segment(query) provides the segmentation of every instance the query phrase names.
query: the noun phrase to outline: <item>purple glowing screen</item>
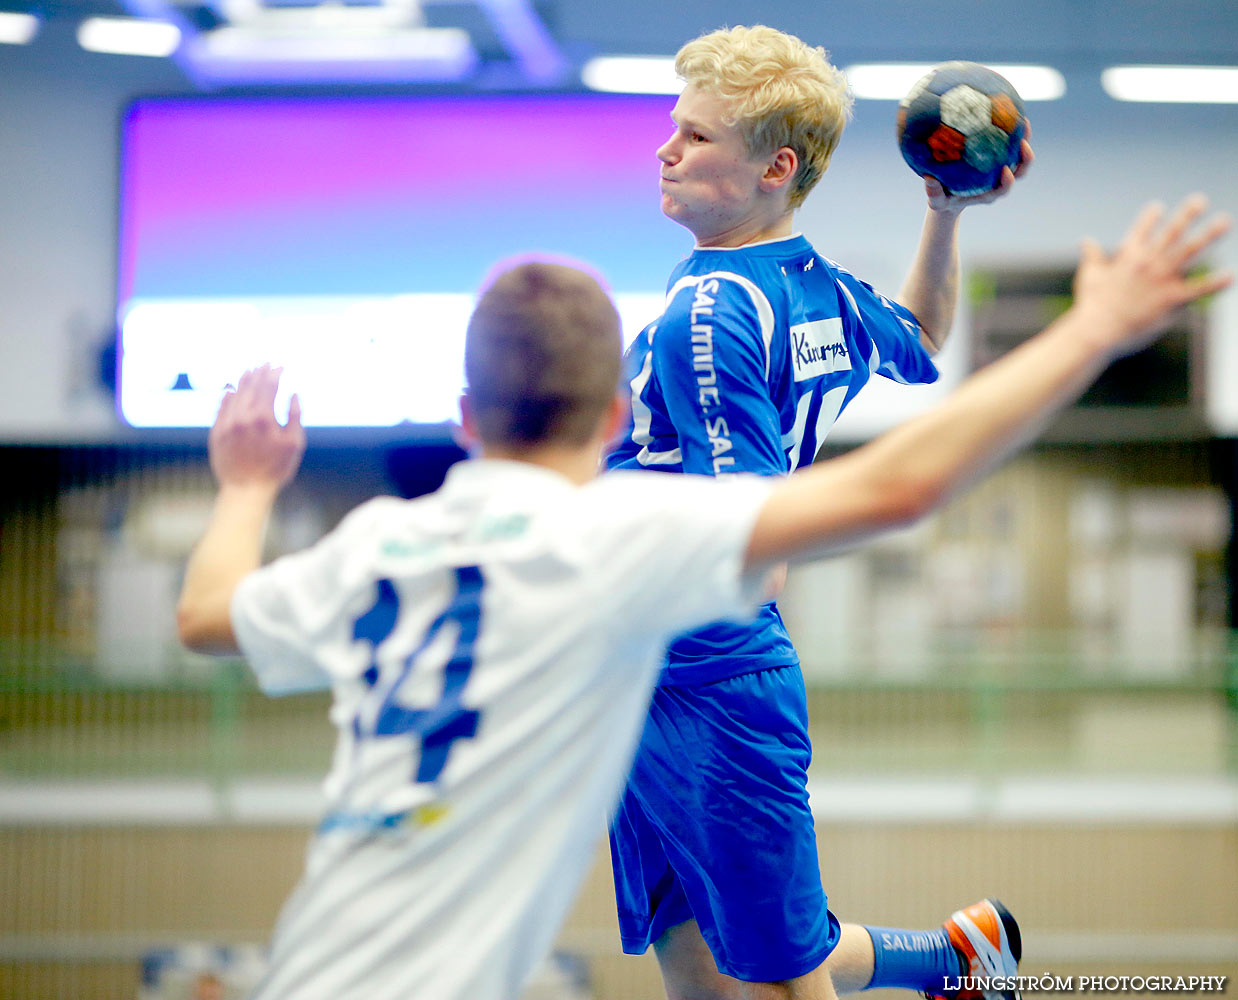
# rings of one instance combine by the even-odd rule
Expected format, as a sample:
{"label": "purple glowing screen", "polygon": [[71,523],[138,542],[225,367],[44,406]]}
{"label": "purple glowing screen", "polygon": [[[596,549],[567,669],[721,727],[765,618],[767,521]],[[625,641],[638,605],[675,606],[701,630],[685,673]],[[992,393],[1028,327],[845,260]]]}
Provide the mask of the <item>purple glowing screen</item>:
{"label": "purple glowing screen", "polygon": [[660,291],[673,263],[690,249],[690,237],[659,213],[657,148],[669,134],[673,98],[596,95],[547,95],[427,98],[142,100],[132,106],[124,123],[119,284],[120,311],[129,299],[272,295],[388,294],[473,291],[496,259],[539,250],[579,258],[597,266],[617,291]]}
{"label": "purple glowing screen", "polygon": [[135,427],[208,426],[225,384],[246,367],[265,360],[285,366],[285,383],[299,391],[309,424],[371,426],[451,420],[462,377],[462,341],[473,294],[497,261],[517,255],[543,254],[580,260],[600,272],[615,296],[628,338],[658,315],[667,273],[691,247],[691,236],[661,215],[656,150],[670,133],[673,98],[606,95],[446,97],[152,99],[135,102],[123,122],[118,285],[120,413]]}

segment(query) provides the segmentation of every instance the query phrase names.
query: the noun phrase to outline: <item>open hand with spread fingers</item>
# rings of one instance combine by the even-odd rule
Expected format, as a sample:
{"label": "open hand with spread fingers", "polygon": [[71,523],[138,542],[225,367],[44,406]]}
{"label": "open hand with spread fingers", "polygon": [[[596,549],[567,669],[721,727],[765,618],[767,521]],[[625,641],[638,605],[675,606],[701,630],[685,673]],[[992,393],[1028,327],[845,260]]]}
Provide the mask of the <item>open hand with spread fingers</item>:
{"label": "open hand with spread fingers", "polygon": [[1204,196],[1196,194],[1184,199],[1166,220],[1165,206],[1152,202],[1141,210],[1119,247],[1108,255],[1093,239],[1084,240],[1075,281],[1075,309],[1087,315],[1097,336],[1105,339],[1114,357],[1134,352],[1150,343],[1166,326],[1176,309],[1230,286],[1233,275],[1224,271],[1190,275],[1190,270],[1200,256],[1230,229],[1230,219],[1220,212],[1205,218],[1209,204]]}
{"label": "open hand with spread fingers", "polygon": [[208,439],[211,468],[221,486],[262,486],[277,491],[295,475],[305,448],[305,433],[301,423],[301,411],[298,396],[292,395],[287,424],[279,424],[274,412],[274,403],[283,369],[264,366],[244,372],[235,388],[226,392]]}

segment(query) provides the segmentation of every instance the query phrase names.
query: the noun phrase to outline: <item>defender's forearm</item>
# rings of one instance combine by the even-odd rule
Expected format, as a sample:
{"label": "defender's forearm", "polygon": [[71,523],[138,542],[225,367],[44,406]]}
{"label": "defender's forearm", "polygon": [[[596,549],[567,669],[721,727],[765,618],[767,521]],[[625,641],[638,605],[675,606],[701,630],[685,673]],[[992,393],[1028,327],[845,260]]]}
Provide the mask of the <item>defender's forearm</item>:
{"label": "defender's forearm", "polygon": [[235,653],[237,648],[230,621],[231,599],[237,584],[260,565],[266,525],[278,491],[273,485],[222,485],[218,494],[207,529],[190,557],[177,610],[178,630],[182,643],[200,652]]}

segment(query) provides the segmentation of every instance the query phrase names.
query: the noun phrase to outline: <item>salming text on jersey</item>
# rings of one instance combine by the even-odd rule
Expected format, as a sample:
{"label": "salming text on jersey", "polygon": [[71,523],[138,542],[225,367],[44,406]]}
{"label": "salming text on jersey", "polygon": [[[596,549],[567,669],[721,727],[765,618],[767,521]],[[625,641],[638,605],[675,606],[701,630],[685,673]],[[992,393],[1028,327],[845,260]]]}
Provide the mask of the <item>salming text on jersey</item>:
{"label": "salming text on jersey", "polygon": [[718,278],[713,278],[699,284],[695,289],[690,314],[690,340],[692,355],[692,364],[698,390],[697,396],[710,446],[713,473],[717,475],[733,469],[736,460],[728,452],[734,450],[726,418],[720,415],[723,405],[714,358],[714,328],[713,323],[715,299],[719,284]]}

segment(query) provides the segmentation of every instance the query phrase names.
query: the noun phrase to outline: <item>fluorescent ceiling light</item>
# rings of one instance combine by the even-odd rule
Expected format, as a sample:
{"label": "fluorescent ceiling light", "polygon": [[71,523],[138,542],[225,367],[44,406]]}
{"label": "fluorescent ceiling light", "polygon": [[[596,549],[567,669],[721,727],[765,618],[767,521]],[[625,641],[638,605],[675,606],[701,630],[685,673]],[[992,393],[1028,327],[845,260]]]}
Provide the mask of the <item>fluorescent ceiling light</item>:
{"label": "fluorescent ceiling light", "polygon": [[449,28],[435,29],[422,28],[379,32],[342,32],[322,34],[310,33],[281,35],[237,27],[218,28],[204,36],[203,49],[213,58],[242,60],[255,59],[301,62],[329,62],[363,59],[425,60],[451,62],[470,59],[473,51],[468,33],[460,29]]}
{"label": "fluorescent ceiling light", "polygon": [[592,90],[623,93],[679,95],[685,83],[675,75],[674,57],[619,56],[607,56],[590,59],[583,68],[581,76],[584,84]]}
{"label": "fluorescent ceiling light", "polygon": [[1112,98],[1124,101],[1190,103],[1238,103],[1238,67],[1228,66],[1116,66],[1105,69],[1101,76],[1102,87]]}
{"label": "fluorescent ceiling light", "polygon": [[[853,92],[857,98],[879,100],[901,100],[918,80],[932,70],[936,64],[922,63],[888,63],[884,64],[856,64],[846,68],[845,72]],[[1024,101],[1046,101],[1060,99],[1066,92],[1065,79],[1059,71],[1049,66],[984,64],[1010,81]]]}
{"label": "fluorescent ceiling light", "polygon": [[129,18],[114,18],[94,17],[82,21],[77,32],[77,39],[80,46],[88,51],[115,54],[162,57],[171,55],[179,46],[181,35],[179,28],[167,22]]}
{"label": "fluorescent ceiling light", "polygon": [[341,3],[321,2],[282,7],[257,0],[218,0],[212,5],[219,9],[224,21],[237,26],[284,30],[323,30],[367,28],[374,29],[390,29],[422,25],[421,4],[415,0],[378,0],[365,6]]}
{"label": "fluorescent ceiling light", "polygon": [[183,53],[199,74],[216,82],[318,83],[347,82],[452,81],[462,79],[475,69],[478,57],[467,32],[456,28],[421,28],[339,31],[328,33],[276,31],[262,28],[233,26],[216,29],[192,39]]}
{"label": "fluorescent ceiling light", "polygon": [[39,20],[33,15],[24,13],[8,12],[0,12],[0,43],[15,44],[28,44],[37,32],[39,25]]}

